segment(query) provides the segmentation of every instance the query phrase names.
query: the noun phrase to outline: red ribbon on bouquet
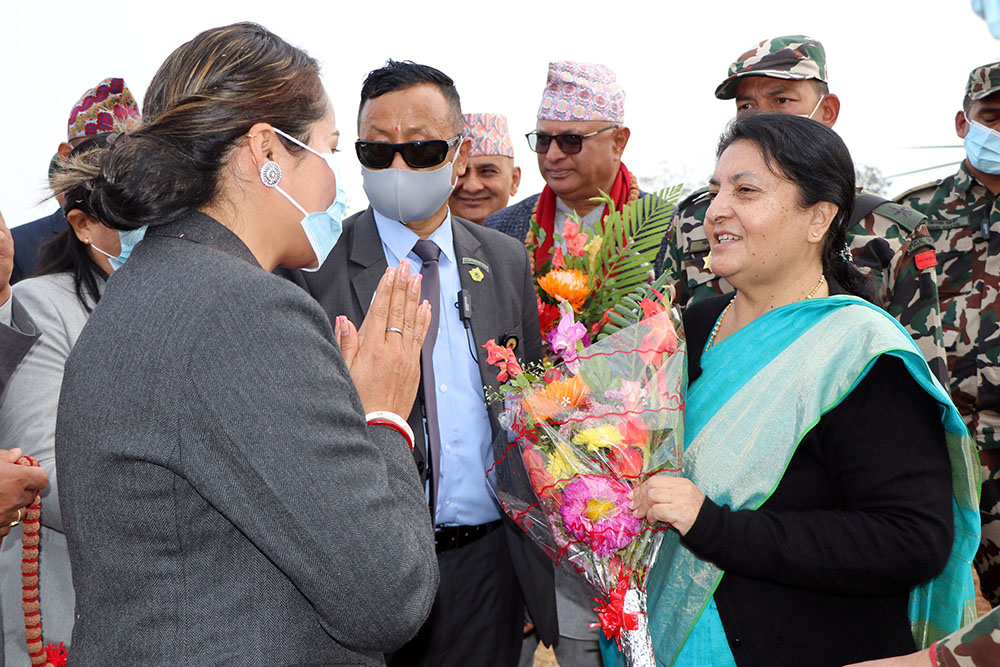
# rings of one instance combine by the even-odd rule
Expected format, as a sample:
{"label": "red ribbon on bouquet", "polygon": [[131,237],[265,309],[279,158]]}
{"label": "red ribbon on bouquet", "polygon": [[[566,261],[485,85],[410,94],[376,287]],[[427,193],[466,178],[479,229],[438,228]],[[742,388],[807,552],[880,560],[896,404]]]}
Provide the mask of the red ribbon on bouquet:
{"label": "red ribbon on bouquet", "polygon": [[595,610],[598,614],[601,628],[607,639],[614,639],[621,649],[621,635],[624,630],[638,630],[638,613],[624,612],[625,595],[628,588],[628,577],[619,579],[616,589],[612,590],[607,602],[602,602]]}

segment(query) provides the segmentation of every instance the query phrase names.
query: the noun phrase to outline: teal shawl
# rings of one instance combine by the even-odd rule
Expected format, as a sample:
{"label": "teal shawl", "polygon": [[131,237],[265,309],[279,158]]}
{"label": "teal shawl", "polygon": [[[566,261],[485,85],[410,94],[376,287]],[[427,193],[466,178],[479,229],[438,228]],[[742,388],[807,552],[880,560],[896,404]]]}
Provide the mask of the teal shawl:
{"label": "teal shawl", "polygon": [[[940,576],[912,590],[909,611],[916,646],[925,647],[975,618],[974,591],[970,564],[979,544],[979,469],[974,446],[951,398],[932,375],[908,333],[884,311],[853,296],[836,296],[799,302],[769,312],[706,351],[702,358],[702,374],[689,391],[686,405],[684,474],[709,498],[734,510],[759,508],[775,490],[800,440],[816,425],[821,416],[838,405],[862,379],[880,355],[889,354],[900,358],[913,378],[938,402],[952,468],[955,537],[949,561]],[[650,628],[659,663],[672,664],[724,574],[713,564],[699,559],[682,545],[675,530],[667,532],[647,584]]]}

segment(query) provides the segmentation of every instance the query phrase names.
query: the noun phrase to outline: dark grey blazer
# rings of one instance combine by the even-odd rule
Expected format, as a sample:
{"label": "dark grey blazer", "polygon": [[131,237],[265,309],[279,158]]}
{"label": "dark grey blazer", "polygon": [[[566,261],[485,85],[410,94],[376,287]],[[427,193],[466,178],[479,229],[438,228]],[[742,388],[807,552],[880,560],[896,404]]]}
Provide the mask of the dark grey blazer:
{"label": "dark grey blazer", "polygon": [[382,653],[398,648],[414,635],[429,613],[439,582],[432,533],[423,490],[404,439],[390,428],[366,426],[359,399],[323,311],[302,291],[260,268],[245,245],[233,233],[209,217],[196,213],[181,221],[150,230],[123,268],[116,272],[67,361],[56,430],[59,489],[77,597],[71,661],[77,667],[117,665],[213,665],[256,666],[382,664]]}
{"label": "dark grey blazer", "polygon": [[[471,325],[483,384],[497,388],[497,368],[486,364],[486,355],[480,346],[491,338],[500,343],[506,336],[516,336],[519,342],[518,357],[530,360],[540,359],[542,353],[540,329],[536,301],[527,254],[523,245],[498,232],[454,216],[453,235],[462,288],[470,292],[472,300]],[[388,266],[373,215],[370,208],[346,219],[341,239],[318,272],[286,271],[287,277],[301,286],[317,300],[332,321],[337,315],[345,315],[358,325],[362,322],[379,281]],[[550,645],[558,637],[552,565],[546,556],[505,516],[507,542],[529,611],[542,639]],[[421,413],[423,398],[419,397],[408,419],[418,441],[414,451],[417,469],[425,478],[427,457]],[[501,432],[496,417],[500,406],[489,405],[490,419],[494,436]],[[481,282],[472,279],[471,270],[486,266]]]}
{"label": "dark grey blazer", "polygon": [[15,297],[11,295],[11,323],[0,322],[0,395],[2,395],[11,376],[18,365],[40,335],[40,333],[27,312],[19,303]]}

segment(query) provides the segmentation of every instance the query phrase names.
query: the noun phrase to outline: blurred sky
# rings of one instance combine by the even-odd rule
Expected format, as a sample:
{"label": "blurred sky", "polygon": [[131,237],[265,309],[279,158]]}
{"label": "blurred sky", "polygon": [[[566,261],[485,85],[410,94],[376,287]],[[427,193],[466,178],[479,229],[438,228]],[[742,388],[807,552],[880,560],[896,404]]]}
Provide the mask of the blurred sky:
{"label": "blurred sky", "polygon": [[[667,175],[700,187],[713,170],[716,137],[736,108],[734,102],[715,100],[713,93],[733,59],[766,37],[801,33],[822,40],[827,50],[831,91],[841,96],[842,111],[835,129],[843,136],[856,162],[879,167],[886,176],[962,159],[962,148],[917,149],[913,146],[960,145],[953,128],[970,69],[1000,58],[1000,46],[965,0],[897,0],[788,3],[776,0],[696,2],[613,2],[400,2],[393,0],[342,2],[183,0],[147,5],[92,5],[58,1],[6,3],[0,21],[0,71],[5,91],[0,124],[6,131],[0,179],[0,211],[12,227],[55,210],[55,202],[45,202],[47,164],[65,134],[69,109],[84,91],[108,76],[122,76],[139,101],[160,63],[175,48],[204,29],[241,20],[255,20],[319,59],[342,133],[342,165],[351,212],[367,205],[353,148],[360,87],[366,73],[391,57],[435,65],[455,79],[465,111],[495,111],[507,114],[523,175],[519,198],[539,191],[543,183],[522,135],[532,129],[549,61],[565,59],[604,63],[613,69],[626,90],[626,123],[633,132],[623,160],[641,179]],[[890,195],[950,173],[955,166],[893,179]]]}

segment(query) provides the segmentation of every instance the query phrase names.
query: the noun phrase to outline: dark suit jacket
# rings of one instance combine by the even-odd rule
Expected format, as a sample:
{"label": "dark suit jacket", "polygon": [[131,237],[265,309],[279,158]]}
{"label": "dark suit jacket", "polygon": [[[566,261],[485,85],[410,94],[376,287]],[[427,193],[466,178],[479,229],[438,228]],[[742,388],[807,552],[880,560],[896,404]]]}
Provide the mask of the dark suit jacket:
{"label": "dark suit jacket", "polygon": [[[505,335],[517,335],[521,359],[539,359],[542,352],[536,301],[527,255],[523,245],[498,232],[454,216],[453,235],[462,288],[472,294],[471,326],[483,384],[497,387],[497,368],[486,364],[486,355],[479,346],[492,338],[500,342]],[[371,208],[345,219],[342,236],[329,257],[318,272],[287,271],[286,276],[304,288],[318,301],[332,321],[337,315],[344,315],[360,326],[387,264]],[[519,578],[528,609],[542,639],[549,644],[556,640],[557,631],[552,564],[548,559],[506,515],[505,528],[513,564]],[[423,478],[427,473],[427,456],[422,419],[422,400],[420,396],[408,419],[417,440],[414,451],[417,468]],[[475,260],[489,267],[481,281],[475,282],[469,274],[475,264],[462,264],[463,257]],[[500,406],[489,405],[490,417],[494,438],[500,431],[497,418]]]}
{"label": "dark suit jacket", "polygon": [[61,209],[57,210],[51,214],[40,219],[11,228],[14,245],[14,265],[10,281],[11,285],[33,275],[38,261],[40,247],[68,228],[68,223]]}
{"label": "dark suit jacket", "polygon": [[415,634],[429,614],[439,582],[432,530],[422,487],[403,437],[388,427],[366,425],[361,404],[324,312],[300,289],[262,269],[239,237],[212,219],[199,213],[150,230],[125,265],[115,272],[66,363],[56,427],[59,493],[77,596],[72,648],[74,666],[211,664],[256,667],[303,665],[381,665],[383,653],[399,648]]}

